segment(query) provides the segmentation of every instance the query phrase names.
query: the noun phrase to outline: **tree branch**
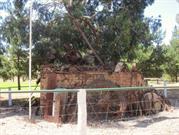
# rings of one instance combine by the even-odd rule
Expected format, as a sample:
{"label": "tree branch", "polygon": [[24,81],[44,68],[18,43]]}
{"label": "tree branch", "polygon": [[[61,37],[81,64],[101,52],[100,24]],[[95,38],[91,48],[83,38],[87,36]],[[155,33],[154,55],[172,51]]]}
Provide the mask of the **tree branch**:
{"label": "tree branch", "polygon": [[82,30],[78,21],[76,21],[75,17],[71,14],[70,10],[67,6],[66,8],[68,13],[68,15],[70,18],[72,22],[80,33],[83,38],[87,44],[89,48],[90,48],[97,59],[100,63],[102,65],[104,65],[104,63],[98,55],[95,50],[90,43],[84,32]]}

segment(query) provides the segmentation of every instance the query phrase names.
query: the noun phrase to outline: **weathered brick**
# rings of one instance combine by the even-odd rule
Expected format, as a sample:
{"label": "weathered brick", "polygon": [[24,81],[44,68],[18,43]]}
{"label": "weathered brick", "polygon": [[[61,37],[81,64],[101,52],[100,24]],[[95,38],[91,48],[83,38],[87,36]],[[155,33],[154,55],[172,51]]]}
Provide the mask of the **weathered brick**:
{"label": "weathered brick", "polygon": [[[113,86],[107,83],[106,84],[107,81],[111,81],[114,85],[115,86],[140,86],[144,85],[144,83],[143,78],[141,74],[137,72],[126,72],[112,73],[112,74],[107,71],[82,71],[77,73],[75,72],[76,71],[67,73],[68,72],[54,72],[53,69],[52,69],[47,66],[46,66],[42,68],[41,77],[41,88],[44,89],[53,89],[58,87],[73,88],[85,88],[86,86],[90,87],[90,85],[93,86],[91,85],[98,87],[111,87]],[[44,111],[45,116],[43,117],[49,121],[59,121],[60,119],[60,114],[54,117],[50,116],[52,115],[52,106],[53,94],[51,93],[47,93],[49,94],[42,93],[40,99],[42,107],[43,106],[45,106],[43,111]],[[100,83],[104,81],[105,83]]]}

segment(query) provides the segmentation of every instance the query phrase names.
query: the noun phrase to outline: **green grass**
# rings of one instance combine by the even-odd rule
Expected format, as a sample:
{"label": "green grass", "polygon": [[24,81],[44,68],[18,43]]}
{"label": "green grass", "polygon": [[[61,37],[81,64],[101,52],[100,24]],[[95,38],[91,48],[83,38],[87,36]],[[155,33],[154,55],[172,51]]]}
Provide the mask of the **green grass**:
{"label": "green grass", "polygon": [[[0,82],[0,87],[1,91],[3,88],[4,90],[10,88],[13,90],[17,90],[18,89],[17,86],[17,82],[10,81],[6,81],[4,82]],[[28,81],[23,81],[25,82],[21,81],[21,90],[28,90],[29,89],[28,86],[28,84],[29,86]],[[36,84],[35,81],[32,81],[32,87],[33,85],[32,90],[36,89],[33,87],[37,85]],[[38,86],[37,90],[41,89],[39,87]]]}

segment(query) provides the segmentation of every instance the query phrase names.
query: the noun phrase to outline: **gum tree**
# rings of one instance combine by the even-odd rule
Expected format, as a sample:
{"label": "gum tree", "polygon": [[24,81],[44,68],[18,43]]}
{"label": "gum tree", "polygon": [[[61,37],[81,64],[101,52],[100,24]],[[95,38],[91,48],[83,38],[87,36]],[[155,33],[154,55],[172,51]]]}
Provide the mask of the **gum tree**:
{"label": "gum tree", "polygon": [[6,51],[6,55],[5,53],[4,55],[8,56],[8,60],[12,62],[14,69],[15,67],[15,76],[17,76],[17,82],[19,91],[21,89],[20,84],[20,77],[26,73],[27,65],[27,60],[28,62],[27,55],[28,55],[27,50],[29,30],[28,25],[29,20],[28,16],[29,16],[27,11],[25,8],[26,0],[16,0],[14,1],[13,2],[13,6],[8,9],[7,11],[9,15],[4,19],[2,21],[1,28],[0,26],[1,34],[1,43],[3,43]]}

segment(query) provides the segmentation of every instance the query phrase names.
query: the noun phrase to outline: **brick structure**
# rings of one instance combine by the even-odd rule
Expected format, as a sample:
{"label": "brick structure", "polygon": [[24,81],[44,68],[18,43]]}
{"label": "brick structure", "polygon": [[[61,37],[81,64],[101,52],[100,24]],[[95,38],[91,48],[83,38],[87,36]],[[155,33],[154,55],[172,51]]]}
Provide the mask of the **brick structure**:
{"label": "brick structure", "polygon": [[[85,70],[81,71],[73,70],[69,70],[68,72],[64,71],[59,71],[49,66],[45,66],[42,68],[41,75],[41,89],[45,89],[64,88],[104,88],[126,86],[143,86],[144,84],[143,78],[141,74],[135,71],[127,72],[120,72],[116,73],[114,72],[112,73],[107,70],[89,70],[91,71]],[[43,113],[44,111],[44,116],[46,120],[53,121],[57,122],[60,121],[60,112],[62,111],[60,106],[63,104],[65,95],[61,94],[56,96],[55,98],[58,107],[56,108],[54,116],[52,118],[52,115],[53,93],[46,93],[41,94],[41,106],[44,106]]]}

